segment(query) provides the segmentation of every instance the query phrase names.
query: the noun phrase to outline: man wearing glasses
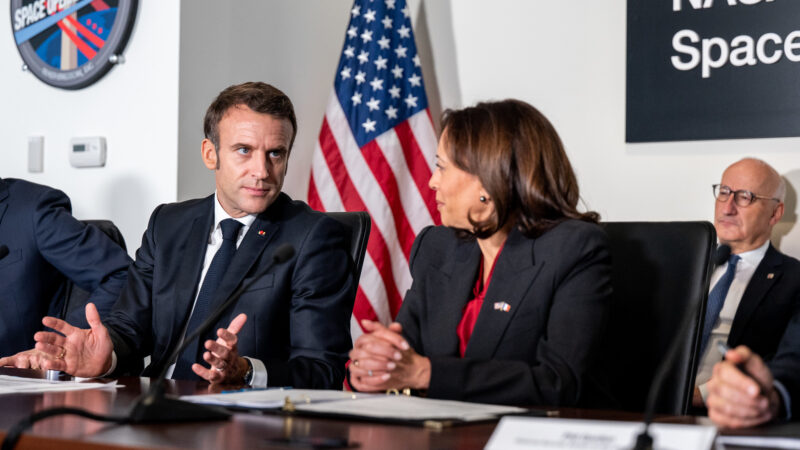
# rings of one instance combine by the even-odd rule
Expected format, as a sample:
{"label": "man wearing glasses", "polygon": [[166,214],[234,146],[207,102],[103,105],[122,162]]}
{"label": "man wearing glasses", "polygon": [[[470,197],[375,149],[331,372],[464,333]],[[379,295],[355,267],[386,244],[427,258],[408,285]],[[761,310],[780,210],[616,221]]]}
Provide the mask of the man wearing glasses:
{"label": "man wearing glasses", "polygon": [[[730,427],[752,426],[778,417],[791,418],[791,393],[800,368],[800,358],[789,353],[800,352],[800,262],[781,253],[770,244],[771,231],[784,213],[785,182],[773,168],[761,160],[746,158],[731,165],[724,172],[720,183],[713,186],[715,198],[715,226],[720,244],[731,246],[730,259],[713,272],[701,339],[700,364],[696,379],[694,406],[708,406],[709,417],[719,425]],[[719,343],[726,343],[730,348],[723,363]]]}

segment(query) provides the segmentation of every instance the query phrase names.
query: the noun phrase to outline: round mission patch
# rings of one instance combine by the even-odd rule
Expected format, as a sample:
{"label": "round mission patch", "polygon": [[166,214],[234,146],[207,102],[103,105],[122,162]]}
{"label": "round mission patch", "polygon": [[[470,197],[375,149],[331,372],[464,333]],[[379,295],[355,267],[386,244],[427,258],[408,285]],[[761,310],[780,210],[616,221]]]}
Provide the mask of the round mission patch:
{"label": "round mission patch", "polygon": [[132,31],[137,9],[137,0],[10,0],[10,8],[13,36],[21,56],[28,70],[45,83],[62,89],[78,89],[91,85],[107,73],[121,58],[121,54]]}

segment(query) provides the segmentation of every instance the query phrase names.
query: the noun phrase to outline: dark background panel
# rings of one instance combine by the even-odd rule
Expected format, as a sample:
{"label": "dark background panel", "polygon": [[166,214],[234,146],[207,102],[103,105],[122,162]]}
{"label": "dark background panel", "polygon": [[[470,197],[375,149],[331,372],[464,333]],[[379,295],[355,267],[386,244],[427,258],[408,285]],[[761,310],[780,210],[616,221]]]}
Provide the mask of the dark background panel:
{"label": "dark background panel", "polygon": [[[800,63],[790,61],[784,56],[776,63],[737,67],[728,63],[721,68],[711,69],[710,78],[701,78],[701,65],[689,71],[680,71],[671,64],[671,57],[678,54],[685,61],[688,57],[673,49],[672,41],[675,34],[682,29],[694,30],[703,39],[719,37],[729,42],[738,35],[748,35],[755,41],[765,33],[776,33],[783,41],[793,30],[800,30],[800,1],[778,0],[750,5],[729,6],[727,0],[715,0],[712,8],[694,10],[688,0],[684,1],[682,11],[673,12],[671,0],[628,0],[627,59],[626,142],[634,142],[800,136]],[[768,54],[775,44],[767,44]],[[700,41],[693,46],[701,48]]]}

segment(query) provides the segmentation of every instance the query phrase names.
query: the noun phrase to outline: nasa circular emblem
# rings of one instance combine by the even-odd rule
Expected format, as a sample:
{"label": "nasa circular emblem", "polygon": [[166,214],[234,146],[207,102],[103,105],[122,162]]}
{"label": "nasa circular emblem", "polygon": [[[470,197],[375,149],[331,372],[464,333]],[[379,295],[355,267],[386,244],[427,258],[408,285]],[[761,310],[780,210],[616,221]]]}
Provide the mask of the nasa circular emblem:
{"label": "nasa circular emblem", "polygon": [[42,81],[52,86],[65,89],[79,89],[89,86],[104,76],[113,66],[123,60],[121,54],[132,31],[137,9],[137,0],[10,0],[10,7],[13,36],[26,68]]}

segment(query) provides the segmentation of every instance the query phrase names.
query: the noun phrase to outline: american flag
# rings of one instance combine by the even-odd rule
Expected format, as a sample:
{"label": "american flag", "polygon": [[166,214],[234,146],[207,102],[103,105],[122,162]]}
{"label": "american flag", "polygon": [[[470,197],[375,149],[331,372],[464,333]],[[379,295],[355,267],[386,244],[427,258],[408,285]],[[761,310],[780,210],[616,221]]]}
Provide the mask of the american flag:
{"label": "american flag", "polygon": [[427,185],[432,172],[437,142],[422,79],[421,65],[411,26],[410,11],[405,0],[356,0],[352,8],[333,88],[313,156],[308,198],[311,208],[323,211],[368,211],[373,222],[353,313],[351,328],[354,338],[361,334],[360,319],[370,319],[388,323],[396,316],[404,294],[411,284],[408,260],[413,241],[423,227],[440,222],[434,194]]}

